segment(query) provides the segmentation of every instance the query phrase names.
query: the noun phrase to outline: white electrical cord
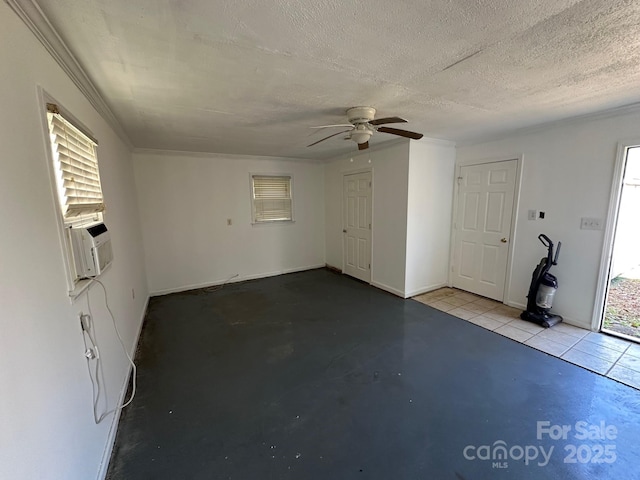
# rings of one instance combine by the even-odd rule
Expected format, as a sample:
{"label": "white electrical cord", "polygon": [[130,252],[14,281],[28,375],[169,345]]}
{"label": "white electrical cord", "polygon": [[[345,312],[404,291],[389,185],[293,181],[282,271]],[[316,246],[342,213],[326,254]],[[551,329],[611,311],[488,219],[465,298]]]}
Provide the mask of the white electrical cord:
{"label": "white electrical cord", "polygon": [[[100,357],[99,350],[89,330],[90,327],[85,327],[83,315],[81,317],[83,335],[83,339],[85,347],[85,354],[87,361],[87,366],[92,386],[92,398],[94,422],[97,424],[99,423],[97,416],[97,405],[100,394],[99,369],[100,365]],[[90,360],[95,360],[96,364],[94,376],[92,374]],[[91,343],[91,347],[87,347],[87,335]],[[91,314],[87,315],[91,318]],[[96,392],[96,387],[97,389],[97,395]]]}
{"label": "white electrical cord", "polygon": [[[98,283],[102,288],[104,295],[105,305],[112,321],[113,326],[122,349],[132,368],[132,392],[130,397],[125,403],[114,408],[102,414],[98,418],[97,407],[100,396],[101,390],[99,378],[99,369],[101,360],[97,343],[90,331],[91,327],[82,323],[83,337],[85,345],[85,351],[87,355],[87,362],[90,378],[92,383],[93,409],[94,420],[97,425],[109,415],[128,406],[134,399],[136,392],[136,386],[137,368],[133,360],[129,354],[115,322],[115,318],[109,306],[107,290],[104,285],[100,280],[93,278],[92,281]],[[93,318],[90,302],[90,285],[87,290],[87,305],[90,317]],[[92,346],[95,351],[95,358],[91,358],[92,354],[86,343],[86,336],[88,336]],[[90,360],[96,359],[95,378],[95,382],[90,367]]]}

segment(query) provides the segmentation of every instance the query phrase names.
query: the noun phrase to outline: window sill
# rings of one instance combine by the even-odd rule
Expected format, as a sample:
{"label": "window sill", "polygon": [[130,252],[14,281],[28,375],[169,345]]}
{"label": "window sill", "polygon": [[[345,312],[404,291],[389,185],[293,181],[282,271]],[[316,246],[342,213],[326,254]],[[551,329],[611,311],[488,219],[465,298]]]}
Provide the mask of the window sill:
{"label": "window sill", "polygon": [[71,302],[74,303],[76,299],[84,293],[90,286],[94,281],[93,279],[82,279],[77,282],[72,290],[68,292],[69,297]]}
{"label": "window sill", "polygon": [[251,223],[252,226],[256,226],[275,225],[279,225],[294,224],[296,220],[273,220],[275,221],[254,222]]}
{"label": "window sill", "polygon": [[85,278],[77,281],[73,289],[68,292],[68,295],[72,305],[80,295],[81,296],[84,292],[88,290],[91,285],[102,276],[105,272],[109,270],[112,264],[109,264],[98,276],[91,278]]}

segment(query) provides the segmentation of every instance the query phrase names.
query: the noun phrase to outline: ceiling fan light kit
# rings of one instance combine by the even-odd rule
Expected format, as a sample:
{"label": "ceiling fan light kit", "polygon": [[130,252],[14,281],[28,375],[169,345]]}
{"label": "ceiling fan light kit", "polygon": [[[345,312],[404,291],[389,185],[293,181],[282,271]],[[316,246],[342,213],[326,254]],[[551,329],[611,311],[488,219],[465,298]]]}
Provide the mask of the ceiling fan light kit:
{"label": "ceiling fan light kit", "polygon": [[343,133],[349,134],[345,139],[354,141],[358,146],[358,150],[363,150],[369,147],[368,141],[375,132],[387,133],[413,139],[419,139],[423,137],[422,134],[394,128],[384,127],[378,126],[391,123],[406,123],[407,121],[399,117],[390,117],[375,119],[376,109],[372,107],[362,106],[348,108],[346,112],[348,124],[340,124],[326,125],[310,128],[315,128],[319,129],[350,126],[350,130],[341,131],[323,138],[307,146],[309,147],[313,146],[323,141]]}
{"label": "ceiling fan light kit", "polygon": [[365,124],[358,124],[351,132],[349,139],[357,143],[358,144],[362,144],[368,142],[369,138],[373,135],[373,129],[369,129]]}

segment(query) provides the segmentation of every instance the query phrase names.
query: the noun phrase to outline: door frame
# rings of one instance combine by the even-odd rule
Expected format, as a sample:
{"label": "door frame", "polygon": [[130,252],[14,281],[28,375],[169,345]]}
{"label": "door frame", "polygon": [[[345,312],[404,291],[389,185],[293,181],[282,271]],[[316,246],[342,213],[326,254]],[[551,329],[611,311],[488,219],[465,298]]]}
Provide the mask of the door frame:
{"label": "door frame", "polygon": [[515,154],[506,156],[492,157],[465,161],[461,163],[456,163],[455,170],[453,197],[453,205],[451,221],[451,230],[450,253],[448,275],[448,286],[452,287],[453,284],[452,277],[455,254],[456,230],[454,227],[457,218],[459,185],[458,179],[461,175],[461,167],[472,166],[516,160],[516,172],[514,190],[514,199],[512,211],[506,270],[505,275],[505,285],[502,294],[502,303],[508,304],[511,285],[513,262],[514,247],[516,239],[516,228],[519,208],[524,158],[523,154]]}
{"label": "door frame", "polygon": [[608,289],[610,270],[617,224],[622,191],[622,182],[626,166],[627,152],[628,148],[640,147],[640,139],[635,138],[619,141],[618,143],[608,209],[605,227],[602,250],[591,324],[592,331],[600,331],[604,318],[604,311]]}
{"label": "door frame", "polygon": [[[342,216],[341,226],[342,230],[346,228],[345,208],[345,202],[344,181],[346,176],[351,175],[365,173],[371,173],[371,220],[370,260],[369,261],[371,266],[370,271],[370,279],[369,284],[372,284],[373,280],[374,267],[373,260],[374,236],[373,234],[375,226],[373,221],[374,215],[374,188],[375,184],[374,177],[374,171],[373,167],[367,167],[350,170],[342,170],[341,205],[341,218]],[[341,266],[342,274],[345,275],[345,257],[346,255],[344,233],[342,233],[342,253]]]}

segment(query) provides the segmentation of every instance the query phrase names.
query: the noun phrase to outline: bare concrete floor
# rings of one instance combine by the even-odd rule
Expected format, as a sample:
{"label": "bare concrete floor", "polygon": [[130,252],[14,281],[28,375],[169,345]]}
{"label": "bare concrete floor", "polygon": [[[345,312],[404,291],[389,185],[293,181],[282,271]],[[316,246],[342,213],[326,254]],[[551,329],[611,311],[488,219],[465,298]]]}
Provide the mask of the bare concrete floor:
{"label": "bare concrete floor", "polygon": [[152,298],[136,358],[139,367],[138,396],[122,414],[108,479],[469,479],[636,479],[640,456],[640,395],[638,391],[421,303],[406,301],[356,281],[322,269],[232,285],[216,292],[195,291]]}

